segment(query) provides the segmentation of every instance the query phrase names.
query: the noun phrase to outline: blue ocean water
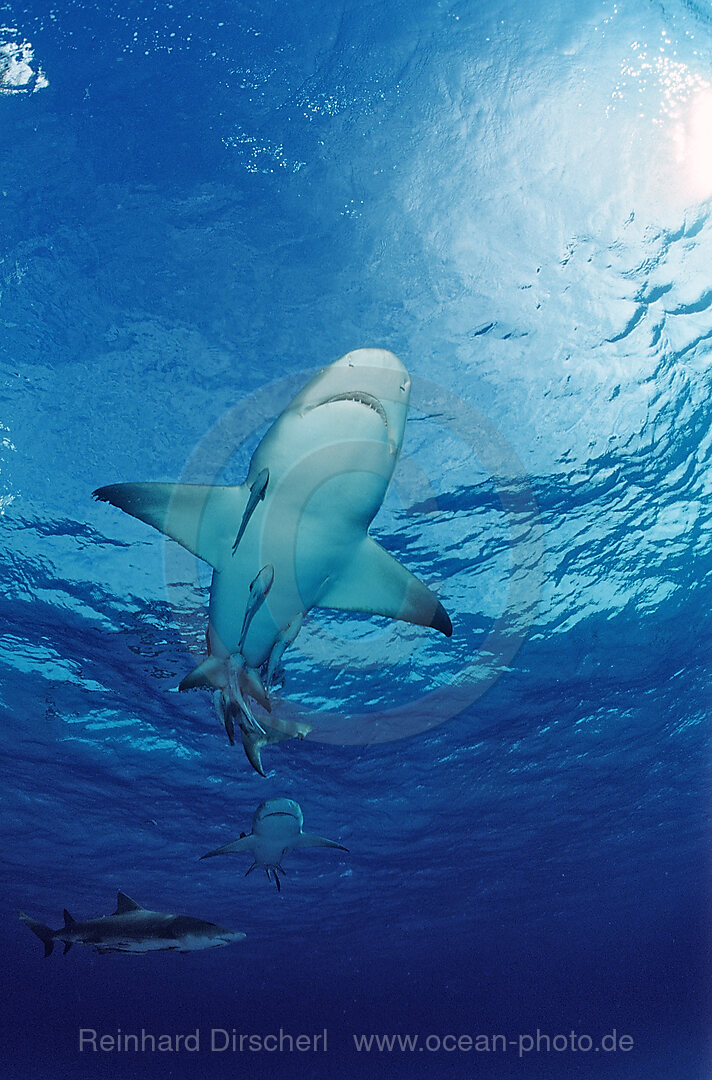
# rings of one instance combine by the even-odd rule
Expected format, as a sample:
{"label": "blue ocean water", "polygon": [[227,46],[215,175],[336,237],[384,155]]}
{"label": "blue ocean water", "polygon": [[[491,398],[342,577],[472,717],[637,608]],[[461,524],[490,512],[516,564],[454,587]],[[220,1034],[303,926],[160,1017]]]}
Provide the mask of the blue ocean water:
{"label": "blue ocean water", "polygon": [[[708,1079],[710,1059],[710,359],[712,332],[712,8],[707,0],[541,2],[474,0],[126,2],[67,0],[41,5],[0,1],[0,511],[2,523],[2,1023],[3,1075],[12,1078],[202,1076]],[[411,415],[394,483],[372,531],[388,550],[435,587],[454,621],[454,637],[320,610],[285,659],[285,696],[312,717],[343,717],[344,732],[265,749],[266,780],[225,740],[206,694],[173,692],[204,647],[206,570],[142,524],[90,499],[93,488],[120,480],[241,481],[259,435],[314,369],[366,344],[394,350],[413,374]],[[244,943],[191,955],[100,956],[84,948],[44,960],[40,943],[15,919],[19,908],[56,928],[65,907],[77,917],[112,912],[118,888],[151,908],[194,914],[247,933]],[[237,857],[198,863],[198,856],[247,830],[258,802],[280,794],[300,801],[307,829],[342,841],[351,853],[314,850],[290,856],[281,893]],[[201,1035],[200,1052],[79,1051],[79,1029]],[[327,1050],[210,1052],[211,1028],[256,1035],[328,1032]],[[354,1035],[419,1035],[416,1049],[356,1050]],[[454,1049],[443,1037],[501,1034],[507,1049]],[[406,737],[384,741],[380,718],[396,708]]]}

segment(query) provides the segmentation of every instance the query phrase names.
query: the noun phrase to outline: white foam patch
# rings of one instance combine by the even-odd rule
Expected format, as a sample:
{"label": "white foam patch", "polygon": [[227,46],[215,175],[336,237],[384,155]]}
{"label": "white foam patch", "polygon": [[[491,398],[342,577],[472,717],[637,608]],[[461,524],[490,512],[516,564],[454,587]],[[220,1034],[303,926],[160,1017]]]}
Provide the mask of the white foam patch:
{"label": "white foam patch", "polygon": [[15,29],[10,27],[0,27],[0,94],[33,93],[49,85],[48,80],[42,69],[35,61],[32,45]]}

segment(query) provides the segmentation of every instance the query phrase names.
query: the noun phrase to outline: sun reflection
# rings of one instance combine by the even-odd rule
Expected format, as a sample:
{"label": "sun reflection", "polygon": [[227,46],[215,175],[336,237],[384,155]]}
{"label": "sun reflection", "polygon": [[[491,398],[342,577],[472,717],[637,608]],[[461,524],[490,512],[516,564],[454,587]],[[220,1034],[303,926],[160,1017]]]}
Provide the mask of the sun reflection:
{"label": "sun reflection", "polygon": [[712,197],[712,87],[708,86],[697,90],[686,110],[687,116],[678,122],[674,135],[677,148],[678,161],[684,170],[686,181],[694,198],[701,201]]}
{"label": "sun reflection", "polygon": [[691,65],[681,60],[668,32],[662,30],[659,44],[645,41],[632,41],[630,47],[632,55],[622,63],[620,80],[612,92],[607,112],[609,116],[626,102],[636,108],[638,120],[651,122],[672,142],[674,151],[670,156],[670,165],[675,167],[674,186],[684,198],[698,202],[712,198],[712,82]]}

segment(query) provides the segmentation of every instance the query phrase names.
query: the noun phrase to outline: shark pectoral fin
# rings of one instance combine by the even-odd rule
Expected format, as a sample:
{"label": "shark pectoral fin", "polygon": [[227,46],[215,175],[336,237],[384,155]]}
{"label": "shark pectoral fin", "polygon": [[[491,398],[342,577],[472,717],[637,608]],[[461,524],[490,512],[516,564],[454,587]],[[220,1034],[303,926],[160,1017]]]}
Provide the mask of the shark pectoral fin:
{"label": "shark pectoral fin", "polygon": [[452,624],[446,611],[433,592],[370,537],[366,537],[359,547],[353,559],[337,577],[328,581],[317,602],[317,606],[375,614],[437,629],[448,637],[452,635]]}
{"label": "shark pectoral fin", "polygon": [[244,513],[249,497],[249,489],[244,485],[230,487],[163,483],[138,482],[113,484],[99,488],[93,494],[98,500],[108,502],[159,530],[217,569],[231,557],[236,524]]}
{"label": "shark pectoral fin", "polygon": [[252,850],[253,839],[252,834],[238,838],[239,839],[203,855],[200,859],[205,859],[211,857],[224,854],[245,852],[246,851]]}
{"label": "shark pectoral fin", "polygon": [[338,843],[322,837],[311,834],[302,833],[293,846],[302,848],[317,847],[327,847],[334,848],[348,852],[349,849]]}
{"label": "shark pectoral fin", "polygon": [[179,685],[179,692],[200,687],[216,688],[221,689],[227,685],[227,674],[225,661],[215,656],[209,656],[183,679]]}

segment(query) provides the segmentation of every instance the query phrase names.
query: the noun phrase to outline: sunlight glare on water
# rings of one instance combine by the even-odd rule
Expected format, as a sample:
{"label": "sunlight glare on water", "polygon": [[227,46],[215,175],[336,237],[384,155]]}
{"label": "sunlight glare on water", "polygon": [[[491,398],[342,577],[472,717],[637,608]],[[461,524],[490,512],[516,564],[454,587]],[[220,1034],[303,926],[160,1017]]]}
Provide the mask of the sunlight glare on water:
{"label": "sunlight glare on water", "polygon": [[641,142],[646,140],[642,163],[648,170],[659,173],[662,201],[672,213],[709,199],[712,195],[712,84],[704,72],[710,66],[701,59],[694,45],[694,36],[688,32],[672,39],[668,30],[662,29],[657,40],[632,42],[629,55],[621,66],[621,77],[612,94],[608,116],[619,110],[635,115],[640,127]]}
{"label": "sunlight glare on water", "polygon": [[712,87],[707,84],[696,91],[687,109],[687,121],[681,120],[676,127],[675,136],[683,181],[688,185],[691,195],[696,199],[702,201],[712,197]]}

